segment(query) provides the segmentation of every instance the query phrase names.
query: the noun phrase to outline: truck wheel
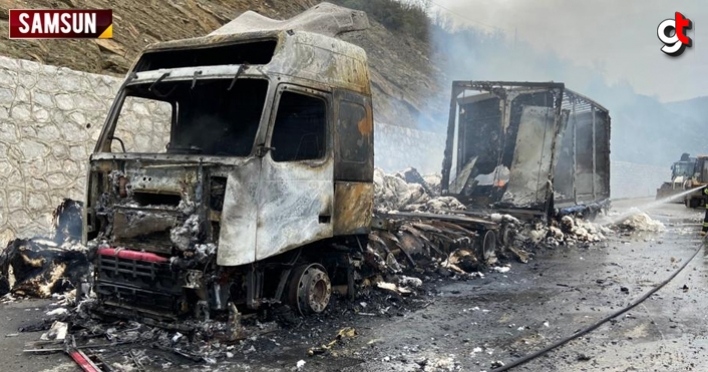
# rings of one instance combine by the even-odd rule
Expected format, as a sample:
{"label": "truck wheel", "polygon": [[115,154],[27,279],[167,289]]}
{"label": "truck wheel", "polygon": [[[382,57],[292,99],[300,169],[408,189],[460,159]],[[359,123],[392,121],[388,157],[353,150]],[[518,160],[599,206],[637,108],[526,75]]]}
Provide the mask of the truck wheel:
{"label": "truck wheel", "polygon": [[316,314],[323,312],[329,303],[332,291],[331,281],[324,267],[319,264],[306,264],[298,267],[294,272],[289,284],[289,298],[290,302],[298,311],[301,315]]}

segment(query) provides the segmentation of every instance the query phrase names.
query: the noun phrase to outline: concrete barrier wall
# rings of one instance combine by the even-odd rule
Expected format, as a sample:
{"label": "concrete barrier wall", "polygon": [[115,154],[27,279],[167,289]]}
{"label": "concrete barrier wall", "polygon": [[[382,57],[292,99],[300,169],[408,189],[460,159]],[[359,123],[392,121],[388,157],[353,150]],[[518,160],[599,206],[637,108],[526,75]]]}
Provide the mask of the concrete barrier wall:
{"label": "concrete barrier wall", "polygon": [[[83,200],[87,158],[93,147],[114,95],[121,83],[121,79],[0,57],[0,181],[0,248],[13,238],[45,234],[49,231],[52,212],[64,197]],[[375,136],[375,165],[389,172],[398,172],[412,165],[423,174],[440,173],[446,133],[427,132],[377,122]],[[668,172],[667,168],[612,162],[612,197],[651,196]],[[149,125],[159,108],[137,103],[129,107],[128,128],[121,135],[128,145],[134,140],[138,144],[151,144],[151,136],[160,136]]]}
{"label": "concrete barrier wall", "polygon": [[[45,234],[49,231],[53,209],[65,198],[83,200],[87,158],[92,150],[114,95],[122,82],[118,78],[74,71],[69,69],[42,65],[34,62],[0,57],[0,181],[0,248],[13,238]],[[134,141],[149,141],[154,131],[143,129],[155,114],[156,107],[137,103],[127,107],[130,113],[125,132],[121,133],[128,145]]]}

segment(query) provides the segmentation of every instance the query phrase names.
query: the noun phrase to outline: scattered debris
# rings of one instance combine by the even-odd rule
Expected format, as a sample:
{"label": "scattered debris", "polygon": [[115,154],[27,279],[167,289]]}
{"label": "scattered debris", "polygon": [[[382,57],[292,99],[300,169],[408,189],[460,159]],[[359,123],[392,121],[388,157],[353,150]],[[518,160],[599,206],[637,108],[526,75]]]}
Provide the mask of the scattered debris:
{"label": "scattered debris", "polygon": [[68,313],[68,310],[65,308],[57,308],[55,309],[50,311],[45,314],[48,316],[54,316],[63,315]]}
{"label": "scattered debris", "polygon": [[570,246],[582,243],[596,243],[606,240],[608,235],[612,234],[611,230],[598,224],[576,217],[566,215],[557,220],[552,220],[549,227],[537,222],[529,232],[530,241],[536,244],[543,244],[550,247],[562,245],[566,245]]}
{"label": "scattered debris", "polygon": [[494,368],[499,368],[504,366],[505,364],[501,361],[494,361],[491,363],[491,367]]}
{"label": "scattered debris", "polygon": [[408,286],[416,288],[418,288],[422,286],[423,282],[421,279],[413,277],[401,276],[399,279],[399,285],[404,286]]}
{"label": "scattered debris", "polygon": [[378,288],[394,292],[401,294],[408,294],[412,293],[411,290],[405,287],[398,286],[392,283],[382,282],[378,282],[377,285]]}
{"label": "scattered debris", "polygon": [[419,212],[427,212],[444,214],[451,210],[456,211],[467,209],[455,197],[437,196],[435,188],[428,185],[424,178],[414,169],[410,168],[401,174],[391,175],[385,174],[382,169],[376,168],[374,172],[374,184],[375,194],[374,198],[375,208],[377,212],[384,213],[392,211]]}
{"label": "scattered debris", "polygon": [[[86,249],[78,243],[80,238],[81,214],[80,203],[67,199],[54,211],[54,230],[50,235],[54,238],[17,239],[9,242],[7,246],[0,254],[0,295],[11,293],[16,296],[26,296],[38,298],[50,298],[53,294],[62,293],[72,290],[88,270],[88,261],[86,255]],[[77,231],[76,224],[79,226]]]}
{"label": "scattered debris", "polygon": [[[308,350],[308,355],[312,356],[325,353],[329,351],[334,346],[339,342],[345,339],[349,338],[353,338],[358,335],[356,329],[350,327],[346,327],[338,331],[336,338],[329,343],[314,347]],[[304,360],[303,363],[304,366]]]}
{"label": "scattered debris", "polygon": [[45,341],[52,340],[64,340],[68,333],[68,323],[57,321],[52,324],[52,325],[48,332],[44,333],[39,339]]}

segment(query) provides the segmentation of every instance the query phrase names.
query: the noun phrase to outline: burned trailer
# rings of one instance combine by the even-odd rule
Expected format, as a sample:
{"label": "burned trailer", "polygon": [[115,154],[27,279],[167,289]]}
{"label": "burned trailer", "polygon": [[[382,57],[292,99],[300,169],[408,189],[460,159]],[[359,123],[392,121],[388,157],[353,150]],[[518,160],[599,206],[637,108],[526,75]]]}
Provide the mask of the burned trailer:
{"label": "burned trailer", "polygon": [[[160,43],[148,47],[136,61],[117,94],[90,160],[84,214],[83,240],[91,247],[94,269],[93,286],[103,312],[139,314],[162,320],[227,316],[270,303],[289,302],[302,313],[319,313],[327,307],[334,285],[342,284],[353,291],[352,266],[359,262],[370,228],[373,203],[373,118],[367,57],[363,49],[335,38],[340,33],[369,27],[365,13],[323,3],[293,18],[279,22],[248,11],[208,36]],[[136,134],[126,128],[140,128]]]}
{"label": "burned trailer", "polygon": [[595,212],[606,206],[609,200],[609,150],[610,120],[608,111],[593,101],[566,88],[563,83],[519,82],[455,81],[452,85],[452,93],[446,146],[443,163],[441,188],[444,194],[454,196],[469,207],[480,209],[494,209],[522,217],[534,216],[544,218],[557,214],[584,212]]}

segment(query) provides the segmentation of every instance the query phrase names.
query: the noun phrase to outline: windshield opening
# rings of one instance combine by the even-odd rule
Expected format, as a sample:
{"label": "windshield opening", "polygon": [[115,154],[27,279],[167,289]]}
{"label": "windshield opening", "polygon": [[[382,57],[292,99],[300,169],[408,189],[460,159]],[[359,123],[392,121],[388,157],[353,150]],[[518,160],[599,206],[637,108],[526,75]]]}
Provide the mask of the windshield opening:
{"label": "windshield opening", "polygon": [[111,142],[111,152],[165,153],[176,154],[197,154],[221,156],[247,156],[251,153],[261,118],[268,88],[268,81],[263,79],[211,79],[213,80],[167,81],[131,85],[126,88],[126,98],[119,114]]}
{"label": "windshield opening", "polygon": [[676,176],[684,176],[691,175],[693,171],[693,166],[690,165],[692,164],[677,164],[675,167],[674,172]]}

